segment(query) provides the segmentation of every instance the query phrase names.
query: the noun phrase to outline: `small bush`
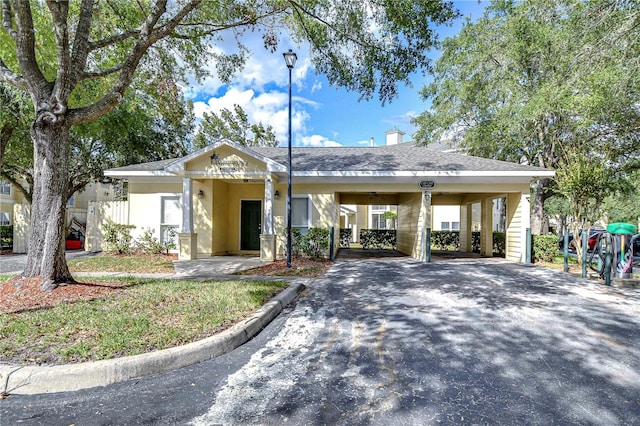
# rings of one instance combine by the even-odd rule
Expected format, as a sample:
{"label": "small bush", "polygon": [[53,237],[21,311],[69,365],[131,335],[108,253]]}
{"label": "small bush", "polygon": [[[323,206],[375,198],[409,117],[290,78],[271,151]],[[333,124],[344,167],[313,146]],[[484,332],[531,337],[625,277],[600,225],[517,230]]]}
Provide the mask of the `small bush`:
{"label": "small bush", "polygon": [[390,247],[396,249],[396,231],[392,230],[362,229],[359,235],[361,244],[363,249],[381,249]]}
{"label": "small bush", "polygon": [[13,225],[0,225],[0,249],[13,248]]}
{"label": "small bush", "polygon": [[175,241],[175,237],[176,233],[174,228],[170,228],[167,231],[167,241],[162,242],[154,236],[155,230],[151,228],[147,228],[143,230],[143,234],[137,242],[137,250],[144,254],[168,254],[169,251],[176,248]]}
{"label": "small bush", "polygon": [[505,255],[505,244],[506,234],[507,233],[494,231],[493,234],[493,253],[494,255],[503,256]]}
{"label": "small bush", "polygon": [[431,232],[431,247],[437,247],[441,250],[459,250],[460,244],[459,231],[436,231]]}
{"label": "small bush", "polygon": [[324,228],[310,228],[306,234],[302,236],[302,245],[301,247],[302,251],[305,255],[314,259],[318,259],[322,258],[329,247],[329,239],[330,233],[328,229]]}
{"label": "small bush", "polygon": [[349,248],[352,240],[352,235],[353,233],[351,228],[341,228],[340,231],[340,248]]}
{"label": "small bush", "polygon": [[104,227],[104,250],[110,253],[127,254],[133,252],[133,238],[130,231],[136,227],[133,225],[115,224],[106,224]]}
{"label": "small bush", "polygon": [[555,256],[558,252],[558,237],[554,235],[533,235],[533,254],[534,262],[543,261],[548,262],[552,262]]}

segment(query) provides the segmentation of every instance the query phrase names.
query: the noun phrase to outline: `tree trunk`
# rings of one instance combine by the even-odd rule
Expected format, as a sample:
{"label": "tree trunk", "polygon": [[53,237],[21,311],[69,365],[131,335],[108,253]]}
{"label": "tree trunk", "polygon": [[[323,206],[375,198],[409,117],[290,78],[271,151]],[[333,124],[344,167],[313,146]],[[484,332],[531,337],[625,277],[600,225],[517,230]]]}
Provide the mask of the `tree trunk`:
{"label": "tree trunk", "polygon": [[67,192],[69,137],[69,129],[64,123],[64,119],[53,123],[42,121],[34,123],[31,130],[34,147],[34,181],[27,260],[23,274],[25,278],[39,277],[42,291],[52,291],[61,284],[74,282],[67,265],[65,257],[65,228]]}
{"label": "tree trunk", "polygon": [[549,181],[548,179],[539,179],[535,184],[534,198],[533,207],[531,215],[531,233],[534,235],[543,235],[544,211],[544,202],[546,198],[545,190]]}

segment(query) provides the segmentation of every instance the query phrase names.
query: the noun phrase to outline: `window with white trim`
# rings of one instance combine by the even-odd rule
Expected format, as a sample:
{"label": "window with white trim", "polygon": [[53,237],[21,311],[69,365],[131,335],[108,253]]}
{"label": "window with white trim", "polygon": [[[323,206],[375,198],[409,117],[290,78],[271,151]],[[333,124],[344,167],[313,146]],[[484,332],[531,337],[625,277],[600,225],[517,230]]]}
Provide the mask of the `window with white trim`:
{"label": "window with white trim", "polygon": [[458,221],[453,221],[455,222],[451,222],[451,230],[455,231],[459,231],[460,229],[460,222]]}
{"label": "window with white trim", "polygon": [[450,229],[450,222],[446,221],[442,221],[444,222],[441,222],[441,230],[444,231],[449,231]]}
{"label": "window with white trim", "polygon": [[5,195],[10,196],[11,194],[11,185],[9,181],[5,180],[0,180],[0,195]]}
{"label": "window with white trim", "polygon": [[75,192],[68,200],[67,202],[67,206],[72,207],[76,206],[75,205],[75,194],[76,196]]}
{"label": "window with white trim", "polygon": [[182,209],[180,203],[180,196],[162,196],[161,201],[160,242],[163,243],[169,240],[171,229],[175,233],[174,238],[177,247],[177,234],[179,230],[182,218]]}
{"label": "window with white trim", "polygon": [[305,195],[306,196],[292,196],[291,201],[291,227],[300,229],[303,233],[311,227],[311,204],[310,197]]}
{"label": "window with white trim", "polygon": [[0,212],[0,225],[9,225],[11,224],[10,215],[8,212]]}

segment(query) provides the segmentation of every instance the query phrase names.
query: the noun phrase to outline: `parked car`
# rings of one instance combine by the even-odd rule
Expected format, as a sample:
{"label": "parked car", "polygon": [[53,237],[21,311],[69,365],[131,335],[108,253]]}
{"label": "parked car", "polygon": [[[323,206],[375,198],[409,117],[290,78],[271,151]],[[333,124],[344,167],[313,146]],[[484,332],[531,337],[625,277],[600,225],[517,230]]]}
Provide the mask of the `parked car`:
{"label": "parked car", "polygon": [[[588,250],[593,250],[598,240],[598,236],[607,230],[599,229],[591,229],[589,232],[589,237],[587,241],[588,246]],[[580,230],[578,240],[573,239],[573,233],[569,233],[569,251],[576,251],[577,244],[581,244],[581,240],[582,230]],[[562,235],[559,242],[559,248],[561,251],[564,247],[564,238]]]}

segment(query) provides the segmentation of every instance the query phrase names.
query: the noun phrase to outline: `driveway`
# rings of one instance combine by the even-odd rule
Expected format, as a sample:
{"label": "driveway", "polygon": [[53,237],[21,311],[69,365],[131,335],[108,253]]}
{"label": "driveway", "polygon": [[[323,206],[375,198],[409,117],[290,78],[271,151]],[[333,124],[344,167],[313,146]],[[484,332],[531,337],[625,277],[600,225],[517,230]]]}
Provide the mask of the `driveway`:
{"label": "driveway", "polygon": [[[0,273],[4,274],[9,273],[18,273],[23,271],[26,264],[27,254],[9,254],[0,256]],[[96,253],[87,252],[83,250],[71,250],[66,252],[66,256],[67,260],[84,257],[94,256]]]}
{"label": "driveway", "polygon": [[467,259],[423,264],[407,258],[338,261],[323,278],[313,281],[301,299],[264,330],[256,339],[220,358],[167,374],[80,392],[37,396],[15,395],[1,402],[0,418],[10,424],[192,424],[197,425],[258,423],[263,424],[582,424],[609,425],[640,424],[640,291],[609,288],[559,272],[492,259]]}

